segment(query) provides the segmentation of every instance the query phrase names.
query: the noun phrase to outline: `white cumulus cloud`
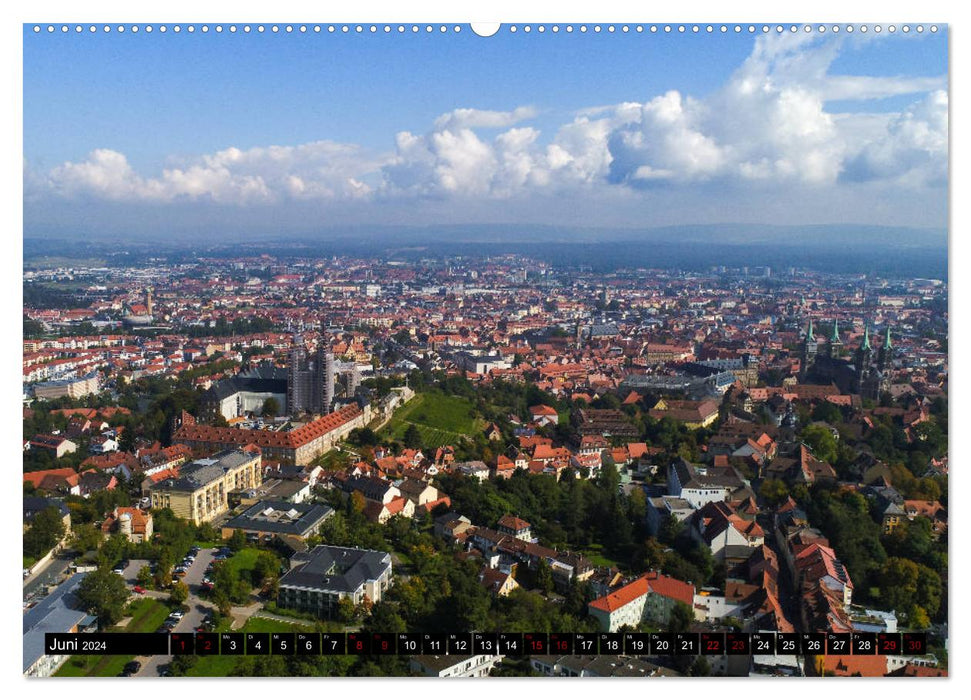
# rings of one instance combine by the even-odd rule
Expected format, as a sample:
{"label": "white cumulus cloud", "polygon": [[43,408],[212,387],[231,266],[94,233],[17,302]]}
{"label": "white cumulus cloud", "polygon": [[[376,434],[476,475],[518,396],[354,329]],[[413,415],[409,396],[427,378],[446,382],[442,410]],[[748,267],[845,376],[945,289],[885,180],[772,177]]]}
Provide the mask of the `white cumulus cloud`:
{"label": "white cumulus cloud", "polygon": [[[631,95],[630,101],[612,105],[597,104],[575,112],[570,119],[543,133],[532,123],[540,114],[532,105],[505,111],[460,107],[438,116],[424,133],[401,131],[389,138],[387,152],[371,152],[351,144],[322,140],[296,145],[232,148],[168,163],[155,174],[136,173],[124,154],[108,148],[95,149],[84,159],[39,172],[24,164],[25,191],[30,199],[50,196],[121,201],[167,202],[193,200],[242,205],[302,200],[332,201],[425,198],[445,200],[450,198],[507,199],[537,195],[566,198],[607,193],[646,198],[646,190],[728,182],[735,188],[820,189],[842,182],[884,181],[901,185],[939,186],[946,181],[948,130],[945,76],[928,77],[839,75],[831,70],[847,40],[801,33],[758,36],[752,52],[719,89],[701,97],[673,89],[658,95]],[[912,94],[914,103],[900,113],[863,109],[869,100]]]}

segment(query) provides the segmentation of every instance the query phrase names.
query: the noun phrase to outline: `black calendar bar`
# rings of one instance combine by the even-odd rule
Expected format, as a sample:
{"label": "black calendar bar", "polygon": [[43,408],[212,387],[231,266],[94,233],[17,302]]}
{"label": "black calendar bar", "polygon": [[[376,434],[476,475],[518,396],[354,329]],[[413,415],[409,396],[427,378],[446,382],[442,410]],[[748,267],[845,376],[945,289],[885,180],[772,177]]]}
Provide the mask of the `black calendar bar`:
{"label": "black calendar bar", "polygon": [[452,655],[495,654],[507,656],[524,656],[554,654],[659,656],[676,655],[800,655],[813,656],[836,655],[896,655],[919,656],[927,653],[927,639],[924,633],[798,633],[778,634],[769,632],[745,633],[734,632],[666,633],[496,633],[350,633],[284,632],[268,633],[49,633],[44,636],[46,654],[69,655],[267,655]]}
{"label": "black calendar bar", "polygon": [[169,635],[148,633],[45,633],[45,654],[59,655],[167,655],[169,651]]}

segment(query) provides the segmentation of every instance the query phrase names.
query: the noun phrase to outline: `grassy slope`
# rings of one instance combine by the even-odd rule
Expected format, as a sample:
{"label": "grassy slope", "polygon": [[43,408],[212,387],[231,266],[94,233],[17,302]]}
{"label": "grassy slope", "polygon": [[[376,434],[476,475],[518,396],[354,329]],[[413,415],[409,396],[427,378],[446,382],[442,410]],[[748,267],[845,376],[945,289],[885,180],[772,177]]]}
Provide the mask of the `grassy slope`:
{"label": "grassy slope", "polygon": [[382,434],[401,440],[410,425],[415,425],[421,433],[426,449],[453,443],[463,435],[472,435],[484,429],[486,423],[478,418],[473,418],[470,414],[473,409],[472,403],[462,397],[446,395],[440,392],[428,392],[417,396],[396,413]]}

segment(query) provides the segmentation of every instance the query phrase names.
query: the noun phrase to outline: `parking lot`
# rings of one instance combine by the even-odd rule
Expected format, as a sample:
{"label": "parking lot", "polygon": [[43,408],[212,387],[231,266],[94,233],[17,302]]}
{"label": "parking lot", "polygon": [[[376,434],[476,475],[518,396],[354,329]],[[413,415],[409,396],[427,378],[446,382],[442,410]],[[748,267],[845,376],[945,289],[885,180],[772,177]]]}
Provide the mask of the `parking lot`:
{"label": "parking lot", "polygon": [[[188,568],[185,576],[181,578],[189,587],[189,597],[185,604],[190,608],[172,630],[174,632],[191,632],[201,625],[205,616],[214,609],[208,601],[203,601],[199,596],[206,568],[212,562],[216,551],[212,549],[203,549],[198,554],[195,560]],[[142,677],[150,677],[159,675],[159,669],[171,662],[172,656],[137,657],[142,664],[142,668],[135,675]]]}

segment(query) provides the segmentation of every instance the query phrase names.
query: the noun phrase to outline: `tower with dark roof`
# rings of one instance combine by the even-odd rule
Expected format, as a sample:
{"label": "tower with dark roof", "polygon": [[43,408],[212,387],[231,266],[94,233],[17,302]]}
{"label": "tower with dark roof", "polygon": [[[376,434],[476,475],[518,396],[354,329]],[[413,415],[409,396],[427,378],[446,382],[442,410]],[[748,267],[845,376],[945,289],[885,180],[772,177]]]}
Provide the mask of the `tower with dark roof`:
{"label": "tower with dark roof", "polygon": [[802,363],[801,374],[803,379],[813,366],[815,364],[818,350],[818,344],[815,338],[812,318],[810,318],[808,330],[804,339],[802,353]]}
{"label": "tower with dark roof", "polygon": [[832,358],[837,358],[841,354],[843,345],[840,337],[838,325],[838,319],[834,319],[833,330],[826,348],[826,356]]}
{"label": "tower with dark roof", "polygon": [[878,366],[881,371],[886,371],[890,366],[892,361],[893,349],[890,326],[888,326],[883,343],[878,353]]}

